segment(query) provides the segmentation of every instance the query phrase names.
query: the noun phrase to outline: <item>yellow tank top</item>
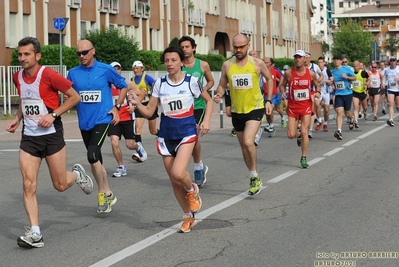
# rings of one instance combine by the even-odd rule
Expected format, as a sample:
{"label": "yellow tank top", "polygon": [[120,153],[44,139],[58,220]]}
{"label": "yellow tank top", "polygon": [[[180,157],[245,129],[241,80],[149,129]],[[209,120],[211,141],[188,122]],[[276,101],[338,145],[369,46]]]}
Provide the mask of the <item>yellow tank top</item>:
{"label": "yellow tank top", "polygon": [[249,56],[247,61],[245,65],[241,67],[236,64],[236,59],[234,56],[231,60],[231,64],[227,72],[228,79],[230,90],[232,112],[239,114],[247,114],[254,110],[264,108],[264,101],[259,82],[260,81],[260,77],[256,70],[254,63],[254,59]]}
{"label": "yellow tank top", "polygon": [[[145,79],[145,75],[147,74],[143,74],[141,78],[139,83],[137,85],[134,78],[134,76],[131,80],[137,87],[137,88],[146,92],[149,94],[150,92],[150,87],[146,84]],[[146,95],[142,101],[143,102],[148,102],[149,100],[149,95]]]}
{"label": "yellow tank top", "polygon": [[352,82],[353,89],[351,89],[355,92],[360,93],[364,93],[366,91],[365,88],[365,80],[361,75],[363,71],[364,70],[362,70],[355,74],[356,78],[356,80]]}

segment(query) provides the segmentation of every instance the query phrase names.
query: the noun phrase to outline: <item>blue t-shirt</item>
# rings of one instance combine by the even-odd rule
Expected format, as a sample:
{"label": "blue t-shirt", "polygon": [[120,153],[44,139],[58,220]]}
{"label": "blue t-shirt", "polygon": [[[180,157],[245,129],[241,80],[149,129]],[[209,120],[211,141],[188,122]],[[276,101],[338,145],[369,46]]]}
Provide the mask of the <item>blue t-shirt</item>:
{"label": "blue t-shirt", "polygon": [[116,70],[110,65],[100,62],[95,59],[93,65],[89,67],[80,65],[70,70],[68,74],[67,79],[73,82],[73,87],[81,97],[81,101],[77,105],[78,121],[80,130],[88,131],[92,129],[97,125],[102,124],[109,124],[112,119],[112,115],[107,113],[113,108],[114,104],[112,98],[112,92],[111,83],[118,89],[127,88],[127,85],[124,78],[116,72]]}
{"label": "blue t-shirt", "polygon": [[349,77],[353,77],[355,76],[354,72],[348,67],[346,66],[342,66],[339,69],[335,68],[331,71],[334,78],[334,82],[335,88],[334,93],[335,91],[335,95],[348,95],[352,94],[352,90],[350,88],[350,84],[349,80],[342,77],[343,73],[344,74]]}

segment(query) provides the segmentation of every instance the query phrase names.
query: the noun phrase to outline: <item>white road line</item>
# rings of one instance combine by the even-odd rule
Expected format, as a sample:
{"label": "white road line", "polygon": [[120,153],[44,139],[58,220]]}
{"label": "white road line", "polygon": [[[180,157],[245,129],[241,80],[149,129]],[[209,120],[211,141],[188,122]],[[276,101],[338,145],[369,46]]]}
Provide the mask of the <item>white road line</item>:
{"label": "white road line", "polygon": [[0,151],[3,152],[19,152],[19,149],[3,149],[1,150]]}
{"label": "white road line", "polygon": [[[100,261],[90,266],[91,267],[101,267],[110,266],[154,244],[167,237],[176,233],[180,223],[172,226],[147,238],[124,249],[107,257]],[[218,204],[205,210],[201,212],[196,215],[197,223],[199,223],[206,218],[211,215],[217,212],[233,205],[244,199],[248,198],[249,196],[246,191]],[[290,170],[285,173],[278,176],[266,182],[268,183],[277,183],[299,172],[299,170]],[[344,147],[338,147],[324,154],[323,157],[318,157],[310,161],[309,164],[313,165],[325,159],[325,157],[333,155],[344,149]],[[378,131],[387,126],[383,125],[364,134],[360,137],[356,138],[363,138]],[[354,139],[344,144],[343,146],[348,146],[360,140],[358,139]],[[266,186],[263,186],[262,189],[266,189]]]}
{"label": "white road line", "polygon": [[323,156],[330,156],[335,154],[344,149],[343,147],[340,147],[336,148],[324,154]]}
{"label": "white road line", "polygon": [[347,147],[357,142],[358,141],[360,140],[358,139],[354,139],[350,141],[349,141],[341,146],[346,147]]}
{"label": "white road line", "polygon": [[[173,234],[177,233],[177,229],[182,224],[180,223],[153,235],[118,252],[90,266],[91,267],[101,267],[110,266],[148,247]],[[228,207],[233,205],[249,196],[246,190],[245,192],[242,193],[218,204],[196,215],[198,225],[202,220],[215,213]],[[265,185],[262,189],[266,189]]]}
{"label": "white road line", "polygon": [[287,172],[272,179],[266,182],[269,183],[277,183],[297,173],[300,170],[293,171],[295,170],[291,170]]}
{"label": "white road line", "polygon": [[378,131],[386,127],[388,127],[388,125],[384,125],[386,124],[383,125],[378,127],[372,130],[371,130],[364,134],[356,138],[362,139],[369,136],[369,135],[373,134]]}
{"label": "white road line", "polygon": [[80,142],[84,140],[81,139],[65,139],[65,142]]}

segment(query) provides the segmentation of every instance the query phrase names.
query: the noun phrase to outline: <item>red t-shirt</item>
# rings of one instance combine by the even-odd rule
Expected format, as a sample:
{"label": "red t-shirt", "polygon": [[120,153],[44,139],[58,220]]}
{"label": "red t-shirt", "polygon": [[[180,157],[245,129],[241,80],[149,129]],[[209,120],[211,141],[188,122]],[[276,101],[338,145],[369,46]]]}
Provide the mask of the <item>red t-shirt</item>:
{"label": "red t-shirt", "polygon": [[[46,67],[43,71],[39,86],[39,94],[45,105],[47,107],[53,110],[59,107],[59,101],[60,103],[58,91],[64,93],[70,88],[71,88],[73,83],[54,70],[50,68]],[[34,83],[41,66],[39,66],[35,74],[31,77],[27,77],[23,69],[22,72],[22,77],[26,84],[30,84]],[[18,90],[18,94],[21,95],[20,86],[18,79],[19,70],[13,74],[13,81]]]}
{"label": "red t-shirt", "polygon": [[[127,103],[127,101],[125,100],[121,107],[121,108],[119,111],[120,121],[128,121],[132,119],[131,115],[128,110],[129,106]],[[116,89],[112,84],[112,95],[115,105],[119,97],[120,91],[121,90]]]}
{"label": "red t-shirt", "polygon": [[311,89],[312,85],[312,80],[310,70],[306,68],[306,71],[304,75],[300,76],[295,72],[295,68],[291,68],[291,73],[292,73],[291,77],[289,81],[289,93],[288,106],[293,109],[300,108],[305,108],[312,107]]}
{"label": "red t-shirt", "polygon": [[[272,67],[269,70],[272,76],[273,80],[273,90],[272,95],[274,95],[278,94],[277,87],[277,79],[281,80],[282,76],[280,72]],[[263,76],[263,81],[264,81],[263,85],[264,89],[264,95],[267,96],[267,90],[268,92],[267,86],[267,82],[265,78]]]}

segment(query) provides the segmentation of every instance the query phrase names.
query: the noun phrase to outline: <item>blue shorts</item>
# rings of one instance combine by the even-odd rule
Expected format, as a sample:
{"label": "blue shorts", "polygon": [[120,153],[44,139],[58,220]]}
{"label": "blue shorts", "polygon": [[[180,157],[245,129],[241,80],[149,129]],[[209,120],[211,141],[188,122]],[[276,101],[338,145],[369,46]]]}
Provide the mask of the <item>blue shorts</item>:
{"label": "blue shorts", "polygon": [[[281,103],[281,95],[283,94],[279,93],[277,94],[276,94],[272,96],[272,100],[271,100],[273,105],[276,106],[280,105]],[[264,96],[264,104],[266,104],[266,102],[268,99],[268,97],[266,96]]]}
{"label": "blue shorts", "polygon": [[352,102],[353,97],[351,93],[350,95],[335,95],[334,108],[336,108],[343,107],[345,111],[349,111],[351,110]]}
{"label": "blue shorts", "polygon": [[387,94],[392,94],[396,97],[398,97],[399,96],[399,92],[393,91],[392,91],[388,89],[387,92],[388,90]]}

